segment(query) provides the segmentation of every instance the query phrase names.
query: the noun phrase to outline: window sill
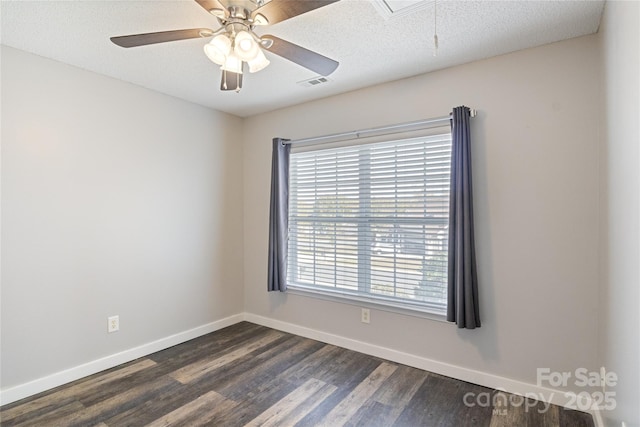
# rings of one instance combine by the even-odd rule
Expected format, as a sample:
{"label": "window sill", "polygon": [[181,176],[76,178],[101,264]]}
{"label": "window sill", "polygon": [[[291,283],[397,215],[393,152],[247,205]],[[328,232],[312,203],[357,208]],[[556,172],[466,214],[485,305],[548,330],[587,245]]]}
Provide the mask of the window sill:
{"label": "window sill", "polygon": [[447,322],[445,313],[438,313],[431,311],[424,307],[414,306],[371,298],[363,296],[349,294],[324,291],[319,289],[290,284],[287,289],[287,293],[325,300],[339,303],[380,310],[399,314],[427,319],[454,325],[454,323]]}

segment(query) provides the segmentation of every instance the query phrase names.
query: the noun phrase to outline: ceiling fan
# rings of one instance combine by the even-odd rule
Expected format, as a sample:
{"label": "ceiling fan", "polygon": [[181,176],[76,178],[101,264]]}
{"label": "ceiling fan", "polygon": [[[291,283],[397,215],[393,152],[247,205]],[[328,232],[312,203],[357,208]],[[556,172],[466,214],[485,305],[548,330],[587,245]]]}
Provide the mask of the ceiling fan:
{"label": "ceiling fan", "polygon": [[188,39],[214,37],[211,41],[204,46],[205,53],[210,60],[221,66],[222,78],[220,89],[224,91],[233,90],[237,92],[241,89],[243,70],[248,68],[251,73],[264,69],[269,63],[262,50],[264,49],[324,76],[331,74],[338,67],[339,63],[322,55],[272,35],[258,36],[254,31],[255,27],[277,23],[333,3],[339,0],[194,0],[202,7],[217,18],[221,28],[215,31],[207,28],[198,28],[148,33],[111,37],[110,40],[117,45],[126,48]]}

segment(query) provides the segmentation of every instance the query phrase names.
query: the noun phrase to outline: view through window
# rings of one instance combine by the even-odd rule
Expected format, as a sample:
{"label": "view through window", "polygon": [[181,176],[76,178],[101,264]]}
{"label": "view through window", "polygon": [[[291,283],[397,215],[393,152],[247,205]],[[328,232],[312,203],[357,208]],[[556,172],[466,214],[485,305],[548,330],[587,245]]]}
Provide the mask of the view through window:
{"label": "view through window", "polygon": [[321,291],[345,297],[356,296],[380,303],[390,303],[442,315],[446,310],[449,185],[451,148],[451,136],[449,132],[440,135],[336,148],[291,153],[290,168],[288,280],[289,287]]}

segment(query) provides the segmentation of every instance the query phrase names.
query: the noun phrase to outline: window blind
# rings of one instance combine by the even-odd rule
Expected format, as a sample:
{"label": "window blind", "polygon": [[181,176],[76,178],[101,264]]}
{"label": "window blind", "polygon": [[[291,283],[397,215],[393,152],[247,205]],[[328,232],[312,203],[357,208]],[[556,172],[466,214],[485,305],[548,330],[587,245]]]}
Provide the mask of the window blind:
{"label": "window blind", "polygon": [[386,142],[291,153],[290,168],[288,281],[290,287],[302,287],[368,298],[381,302],[390,302],[416,306],[427,311],[442,313],[446,308],[446,299],[449,186],[451,148],[451,133]]}

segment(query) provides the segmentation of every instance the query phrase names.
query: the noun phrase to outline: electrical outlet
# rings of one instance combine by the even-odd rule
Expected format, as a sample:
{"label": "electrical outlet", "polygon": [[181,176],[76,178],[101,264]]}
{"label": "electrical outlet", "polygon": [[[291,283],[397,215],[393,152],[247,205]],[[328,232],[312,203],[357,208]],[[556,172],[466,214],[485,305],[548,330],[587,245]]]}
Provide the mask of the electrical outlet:
{"label": "electrical outlet", "polygon": [[364,323],[369,324],[370,322],[370,310],[367,308],[362,308],[361,311],[361,322]]}
{"label": "electrical outlet", "polygon": [[119,330],[119,317],[117,314],[116,316],[112,316],[108,317],[108,332],[110,333],[115,332]]}

